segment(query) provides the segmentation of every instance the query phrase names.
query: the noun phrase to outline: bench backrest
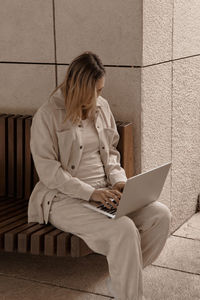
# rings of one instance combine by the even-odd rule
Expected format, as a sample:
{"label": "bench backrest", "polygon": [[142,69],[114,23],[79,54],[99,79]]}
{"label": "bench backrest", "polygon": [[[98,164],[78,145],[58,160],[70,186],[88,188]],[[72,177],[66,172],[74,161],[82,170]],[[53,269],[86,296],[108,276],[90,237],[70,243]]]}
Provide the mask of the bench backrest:
{"label": "bench backrest", "polygon": [[[39,180],[34,164],[30,150],[30,130],[32,122],[32,115],[8,114],[0,114],[0,167],[0,197],[6,198],[4,197],[19,199],[29,199],[31,193],[35,185]],[[116,121],[117,127],[120,136],[120,140],[117,147],[121,155],[121,166],[125,169],[127,177],[130,177],[134,175],[133,160],[133,124],[130,122],[126,122]]]}

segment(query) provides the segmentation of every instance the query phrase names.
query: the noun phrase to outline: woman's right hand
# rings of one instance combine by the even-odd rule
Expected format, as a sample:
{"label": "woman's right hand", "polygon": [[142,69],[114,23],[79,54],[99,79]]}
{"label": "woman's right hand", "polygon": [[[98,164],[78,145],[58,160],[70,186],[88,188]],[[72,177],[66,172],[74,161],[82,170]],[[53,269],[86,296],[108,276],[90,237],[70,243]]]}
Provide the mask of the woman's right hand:
{"label": "woman's right hand", "polygon": [[[119,201],[121,197],[121,193],[117,190],[113,189],[95,189],[90,198],[90,200],[92,200],[96,202],[100,202],[106,207],[109,209],[112,207],[115,208],[117,208]],[[114,199],[115,202],[113,202],[110,198]],[[114,203],[116,202],[117,204]]]}

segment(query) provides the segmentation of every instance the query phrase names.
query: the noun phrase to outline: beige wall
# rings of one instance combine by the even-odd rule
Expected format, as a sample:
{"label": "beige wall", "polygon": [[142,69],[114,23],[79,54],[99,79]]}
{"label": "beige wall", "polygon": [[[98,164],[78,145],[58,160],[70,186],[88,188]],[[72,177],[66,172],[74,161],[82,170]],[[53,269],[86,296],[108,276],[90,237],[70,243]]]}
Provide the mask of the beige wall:
{"label": "beige wall", "polygon": [[168,161],[172,160],[172,167],[162,192],[160,200],[170,208],[173,216],[172,221],[171,231],[173,231],[178,227],[195,212],[198,194],[200,193],[200,74],[200,37],[199,33],[200,15],[200,2],[197,0],[183,0],[155,1],[143,0],[143,48],[141,76],[141,170],[145,170]]}
{"label": "beige wall", "polygon": [[62,80],[68,65],[73,58],[85,50],[95,51],[101,58],[106,68],[107,73],[105,87],[102,94],[109,102],[116,119],[133,121],[134,127],[135,172],[136,174],[172,160],[172,166],[160,198],[171,210],[173,215],[171,231],[179,226],[194,213],[198,194],[200,190],[200,168],[199,164],[200,152],[200,104],[199,100],[200,88],[200,38],[199,34],[200,14],[200,2],[196,0],[170,0],[166,1],[132,0],[123,1],[119,0],[19,0],[0,0],[0,111],[5,112],[34,114],[37,108],[45,101],[52,90]]}

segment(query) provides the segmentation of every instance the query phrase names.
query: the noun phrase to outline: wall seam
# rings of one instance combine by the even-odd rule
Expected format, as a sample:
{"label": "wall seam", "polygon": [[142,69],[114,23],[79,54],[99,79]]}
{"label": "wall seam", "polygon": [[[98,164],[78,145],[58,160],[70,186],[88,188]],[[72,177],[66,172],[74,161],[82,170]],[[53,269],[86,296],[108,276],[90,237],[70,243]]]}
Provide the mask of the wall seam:
{"label": "wall seam", "polygon": [[[173,62],[185,59],[189,59],[193,57],[197,57],[200,56],[200,54],[195,54],[197,55],[193,55],[170,60],[156,63],[148,65],[143,66],[131,65],[110,65],[104,64],[105,67],[109,67],[126,68],[144,68],[152,66],[155,66],[161,64]],[[56,62],[52,63],[40,62],[32,62],[26,61],[28,62],[10,61],[0,61],[0,64],[31,64],[48,65],[55,65],[56,67],[60,65],[69,65],[69,63],[57,63],[57,62],[57,58],[55,54],[55,60]],[[56,50],[55,51],[56,53]]]}
{"label": "wall seam", "polygon": [[57,75],[57,54],[56,39],[56,33],[55,18],[55,4],[54,0],[52,0],[52,4],[53,16],[53,28],[54,44],[54,51],[55,67],[55,78],[56,88],[57,86],[57,80],[58,82]]}
{"label": "wall seam", "polygon": [[173,167],[173,160],[172,162],[173,154],[173,45],[174,27],[174,0],[172,2],[172,27],[171,46],[171,61],[172,59],[171,68],[171,163],[172,161],[171,169],[171,173],[170,190],[170,210],[171,212],[172,204],[172,188],[173,172],[172,173]]}

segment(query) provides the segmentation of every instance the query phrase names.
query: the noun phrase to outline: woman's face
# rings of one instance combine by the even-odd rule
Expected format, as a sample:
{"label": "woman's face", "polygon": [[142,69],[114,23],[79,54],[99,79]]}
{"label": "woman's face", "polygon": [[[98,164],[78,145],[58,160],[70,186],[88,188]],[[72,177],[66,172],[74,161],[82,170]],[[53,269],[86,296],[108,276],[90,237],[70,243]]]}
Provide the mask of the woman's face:
{"label": "woman's face", "polygon": [[101,77],[98,81],[97,79],[96,86],[96,90],[97,96],[98,98],[104,86],[105,82],[105,76]]}

